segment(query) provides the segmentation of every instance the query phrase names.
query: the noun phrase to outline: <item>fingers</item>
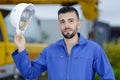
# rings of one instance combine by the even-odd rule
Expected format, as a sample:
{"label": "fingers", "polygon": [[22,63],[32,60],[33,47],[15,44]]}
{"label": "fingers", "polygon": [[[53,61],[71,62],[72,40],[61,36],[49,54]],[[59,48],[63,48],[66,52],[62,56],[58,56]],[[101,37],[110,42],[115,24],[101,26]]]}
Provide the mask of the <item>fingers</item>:
{"label": "fingers", "polygon": [[23,37],[23,33],[21,32],[20,34],[16,34],[15,37],[18,38],[16,37],[21,37],[22,38]]}
{"label": "fingers", "polygon": [[15,43],[16,41],[20,41],[20,40],[24,39],[23,33],[21,32],[20,34],[16,34],[14,38]]}

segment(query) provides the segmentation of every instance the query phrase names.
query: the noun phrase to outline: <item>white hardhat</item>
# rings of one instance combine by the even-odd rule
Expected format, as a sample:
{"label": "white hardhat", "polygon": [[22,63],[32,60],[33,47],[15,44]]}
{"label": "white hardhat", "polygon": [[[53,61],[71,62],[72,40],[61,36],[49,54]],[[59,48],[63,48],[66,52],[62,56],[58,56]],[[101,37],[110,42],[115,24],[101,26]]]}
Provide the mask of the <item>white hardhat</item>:
{"label": "white hardhat", "polygon": [[[35,8],[33,4],[21,3],[19,4],[18,4],[12,9],[10,17],[11,24],[18,30],[24,32],[25,31],[29,21],[34,14],[35,12]],[[17,31],[16,30],[16,32],[17,32]]]}

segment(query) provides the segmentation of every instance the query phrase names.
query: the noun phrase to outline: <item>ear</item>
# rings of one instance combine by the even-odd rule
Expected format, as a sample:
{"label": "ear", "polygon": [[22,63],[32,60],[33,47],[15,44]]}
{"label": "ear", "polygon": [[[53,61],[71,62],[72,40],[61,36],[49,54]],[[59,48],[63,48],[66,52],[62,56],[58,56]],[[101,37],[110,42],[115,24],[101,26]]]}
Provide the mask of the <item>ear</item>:
{"label": "ear", "polygon": [[78,21],[78,30],[81,26],[81,23],[82,22]]}

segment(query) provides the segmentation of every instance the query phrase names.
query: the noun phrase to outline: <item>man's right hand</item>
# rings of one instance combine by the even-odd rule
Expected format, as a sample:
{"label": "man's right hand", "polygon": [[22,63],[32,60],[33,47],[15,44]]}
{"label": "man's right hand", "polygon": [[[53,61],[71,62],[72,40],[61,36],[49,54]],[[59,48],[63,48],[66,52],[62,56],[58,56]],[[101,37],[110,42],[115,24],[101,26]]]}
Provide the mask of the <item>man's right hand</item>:
{"label": "man's right hand", "polygon": [[18,34],[20,35],[16,34],[14,38],[14,42],[16,45],[18,49],[18,52],[20,52],[24,50],[25,48],[25,46],[26,42],[24,37],[22,33]]}

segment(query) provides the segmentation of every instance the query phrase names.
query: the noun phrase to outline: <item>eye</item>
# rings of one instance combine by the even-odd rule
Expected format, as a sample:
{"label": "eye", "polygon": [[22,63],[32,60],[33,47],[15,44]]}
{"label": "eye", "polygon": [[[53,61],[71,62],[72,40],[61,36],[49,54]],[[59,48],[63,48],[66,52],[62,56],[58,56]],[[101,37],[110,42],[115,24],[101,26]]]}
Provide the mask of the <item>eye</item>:
{"label": "eye", "polygon": [[73,19],[69,19],[69,22],[74,22],[74,20]]}
{"label": "eye", "polygon": [[70,22],[73,22],[73,20],[70,20]]}

